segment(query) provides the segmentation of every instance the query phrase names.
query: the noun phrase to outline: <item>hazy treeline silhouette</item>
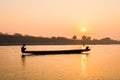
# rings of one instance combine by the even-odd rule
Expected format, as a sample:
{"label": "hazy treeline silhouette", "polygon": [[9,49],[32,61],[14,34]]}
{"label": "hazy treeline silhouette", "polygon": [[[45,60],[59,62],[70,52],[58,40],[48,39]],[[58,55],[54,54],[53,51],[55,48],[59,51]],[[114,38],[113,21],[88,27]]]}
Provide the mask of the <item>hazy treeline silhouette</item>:
{"label": "hazy treeline silhouette", "polygon": [[45,37],[39,37],[27,35],[23,35],[19,33],[12,34],[14,35],[0,33],[0,45],[20,45],[26,43],[24,44],[31,45],[70,45],[77,44],[75,45],[80,44],[84,44],[82,43],[89,44],[120,44],[120,41],[114,40],[113,40],[110,38],[104,38],[99,40],[95,39],[91,39],[91,37],[83,36],[82,35],[82,39],[77,39],[77,36],[75,35],[70,39],[63,37],[53,37],[49,38]]}

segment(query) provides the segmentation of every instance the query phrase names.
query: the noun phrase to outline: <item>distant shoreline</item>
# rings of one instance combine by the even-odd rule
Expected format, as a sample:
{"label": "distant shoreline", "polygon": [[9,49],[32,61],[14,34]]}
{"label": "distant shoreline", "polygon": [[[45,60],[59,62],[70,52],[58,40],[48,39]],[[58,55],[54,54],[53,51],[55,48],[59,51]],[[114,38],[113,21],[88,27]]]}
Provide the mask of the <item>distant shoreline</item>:
{"label": "distant shoreline", "polygon": [[[37,45],[41,46],[48,45],[83,45],[81,44],[26,44],[26,46],[29,45],[27,46],[32,45]],[[5,45],[0,45],[1,46],[22,46],[24,44],[3,44]],[[84,44],[87,45],[120,45],[120,44]]]}
{"label": "distant shoreline", "polygon": [[80,45],[84,44],[89,45],[109,45],[116,44],[120,44],[120,41],[116,40],[114,40],[108,37],[104,38],[97,40],[99,39],[91,39],[91,37],[89,36],[82,36],[82,39],[78,39],[76,35],[75,35],[70,39],[69,39],[65,37],[58,37],[60,36],[56,37],[50,37],[52,38],[43,37],[38,37],[26,35],[24,35],[17,33],[13,35],[5,34],[1,33],[0,36],[0,46],[13,45],[20,45],[24,44],[29,45]]}

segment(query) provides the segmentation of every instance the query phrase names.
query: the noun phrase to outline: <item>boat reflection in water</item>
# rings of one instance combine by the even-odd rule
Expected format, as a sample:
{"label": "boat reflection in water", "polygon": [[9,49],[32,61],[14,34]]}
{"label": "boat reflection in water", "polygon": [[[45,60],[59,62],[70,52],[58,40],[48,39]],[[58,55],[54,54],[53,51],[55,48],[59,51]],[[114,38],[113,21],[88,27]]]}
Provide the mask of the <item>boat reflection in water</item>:
{"label": "boat reflection in water", "polygon": [[25,61],[26,57],[25,55],[21,55],[22,65],[24,66],[25,65]]}
{"label": "boat reflection in water", "polygon": [[[22,55],[21,58],[23,68],[23,72],[22,70],[24,77],[23,75],[24,80],[27,78],[30,78],[27,76],[30,76],[31,78],[31,73],[35,72],[33,76],[32,74],[32,77],[43,80],[47,77],[48,78],[49,76],[49,79],[47,80],[52,80],[52,79],[55,80],[58,78],[58,79],[62,77],[59,77],[60,74],[65,80],[69,79],[67,80],[71,80],[70,79],[69,77],[64,77],[65,76],[73,75],[71,76],[74,77],[76,77],[82,80],[86,80],[87,76],[86,70],[87,66],[87,59],[89,55],[87,53],[83,53],[81,54],[64,54],[48,55]],[[55,77],[53,77],[54,75],[58,76],[54,79],[53,78]],[[40,75],[40,77],[37,77],[36,75]],[[51,75],[51,70],[52,71],[55,71],[53,72],[52,73]],[[75,75],[77,72],[78,74],[75,76]],[[44,78],[43,79],[42,79],[40,78]],[[58,72],[59,74],[57,74]],[[75,80],[77,80],[76,78]]]}

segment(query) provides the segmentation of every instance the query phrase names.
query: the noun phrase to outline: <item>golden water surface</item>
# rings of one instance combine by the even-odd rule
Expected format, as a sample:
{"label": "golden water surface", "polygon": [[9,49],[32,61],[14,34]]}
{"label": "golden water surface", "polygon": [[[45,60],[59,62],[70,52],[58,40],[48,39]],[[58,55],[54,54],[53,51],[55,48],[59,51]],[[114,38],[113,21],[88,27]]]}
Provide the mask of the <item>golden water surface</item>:
{"label": "golden water surface", "polygon": [[[90,45],[91,49],[91,51],[83,54],[69,54],[51,55],[36,55],[38,56],[32,55],[28,55],[24,57],[21,57],[22,53],[20,51],[21,46],[0,46],[0,80],[120,80],[120,45]],[[78,45],[55,45],[57,46],[51,45],[51,46],[46,45],[44,46],[26,46],[27,48],[27,50],[47,50],[70,49],[77,49],[81,47]]]}

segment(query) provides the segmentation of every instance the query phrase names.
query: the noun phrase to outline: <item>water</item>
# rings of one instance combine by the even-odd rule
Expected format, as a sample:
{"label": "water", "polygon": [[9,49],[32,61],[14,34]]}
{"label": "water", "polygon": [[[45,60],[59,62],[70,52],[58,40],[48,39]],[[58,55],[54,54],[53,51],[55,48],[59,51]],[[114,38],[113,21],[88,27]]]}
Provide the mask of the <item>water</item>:
{"label": "water", "polygon": [[[120,62],[119,64],[120,58],[120,45],[91,45],[92,49],[89,53],[81,54],[67,54],[55,55],[51,55],[25,56],[23,59],[21,56],[22,53],[20,51],[21,46],[0,46],[0,80],[120,80]],[[47,50],[54,49],[52,50],[61,49],[71,49],[80,48],[80,46],[78,45],[61,46],[57,46],[58,45],[54,46],[29,46],[28,45],[27,50]]]}

